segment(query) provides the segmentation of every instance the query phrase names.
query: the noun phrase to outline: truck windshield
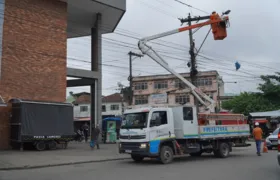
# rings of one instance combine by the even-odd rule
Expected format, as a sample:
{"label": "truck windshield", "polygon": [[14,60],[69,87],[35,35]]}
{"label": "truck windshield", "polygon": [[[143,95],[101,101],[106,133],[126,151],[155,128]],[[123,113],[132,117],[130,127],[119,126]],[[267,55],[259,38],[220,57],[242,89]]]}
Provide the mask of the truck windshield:
{"label": "truck windshield", "polygon": [[123,119],[121,128],[124,129],[134,129],[143,128],[147,127],[148,113],[149,112],[143,112],[139,113],[134,113],[124,114],[124,119]]}

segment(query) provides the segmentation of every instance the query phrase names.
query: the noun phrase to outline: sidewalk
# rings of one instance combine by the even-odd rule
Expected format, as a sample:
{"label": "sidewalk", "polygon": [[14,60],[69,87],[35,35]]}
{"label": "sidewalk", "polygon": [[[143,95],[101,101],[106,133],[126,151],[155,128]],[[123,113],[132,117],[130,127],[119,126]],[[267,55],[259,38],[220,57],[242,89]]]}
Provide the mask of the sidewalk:
{"label": "sidewalk", "polygon": [[117,144],[100,144],[100,150],[95,149],[91,150],[89,143],[80,143],[74,142],[69,144],[67,149],[59,149],[50,151],[46,151],[26,150],[22,152],[18,150],[0,151],[0,170],[11,170],[33,168],[39,168],[43,167],[64,165],[85,163],[106,161],[121,160],[131,158],[127,155],[123,155],[118,153]]}

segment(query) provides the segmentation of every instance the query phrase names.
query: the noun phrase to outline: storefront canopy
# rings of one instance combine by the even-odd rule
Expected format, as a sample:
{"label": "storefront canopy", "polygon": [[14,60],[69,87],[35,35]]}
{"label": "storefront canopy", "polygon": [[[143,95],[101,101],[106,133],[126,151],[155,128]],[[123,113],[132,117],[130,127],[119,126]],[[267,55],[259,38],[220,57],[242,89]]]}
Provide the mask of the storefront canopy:
{"label": "storefront canopy", "polygon": [[273,111],[261,112],[256,112],[250,113],[250,116],[255,117],[280,117],[280,110],[275,110],[277,111]]}

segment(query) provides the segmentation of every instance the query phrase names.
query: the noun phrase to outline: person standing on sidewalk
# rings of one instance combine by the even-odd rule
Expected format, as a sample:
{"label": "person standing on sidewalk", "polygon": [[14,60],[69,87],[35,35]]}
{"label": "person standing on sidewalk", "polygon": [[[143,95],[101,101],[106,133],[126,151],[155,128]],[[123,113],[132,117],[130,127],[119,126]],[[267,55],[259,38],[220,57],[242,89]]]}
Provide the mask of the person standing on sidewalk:
{"label": "person standing on sidewalk", "polygon": [[99,144],[99,136],[101,132],[99,128],[99,126],[97,123],[96,127],[93,128],[92,133],[92,140],[93,140],[95,144],[93,148],[92,146],[92,150],[96,145],[97,149],[100,149]]}
{"label": "person standing on sidewalk", "polygon": [[87,123],[84,124],[82,129],[83,129],[84,136],[85,138],[85,142],[89,141],[88,140],[89,132],[89,127]]}
{"label": "person standing on sidewalk", "polygon": [[260,129],[259,124],[257,121],[255,124],[256,127],[253,129],[253,135],[256,143],[257,155],[260,156],[261,156],[261,148],[262,138],[263,132],[261,128]]}

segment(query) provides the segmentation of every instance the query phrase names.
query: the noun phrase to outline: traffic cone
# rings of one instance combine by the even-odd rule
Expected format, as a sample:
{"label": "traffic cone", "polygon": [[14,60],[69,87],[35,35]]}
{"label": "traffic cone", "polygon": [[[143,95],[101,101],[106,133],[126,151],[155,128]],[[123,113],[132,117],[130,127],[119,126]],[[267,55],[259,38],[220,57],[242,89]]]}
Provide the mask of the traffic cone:
{"label": "traffic cone", "polygon": [[264,142],[263,149],[263,153],[268,153],[268,150],[267,145],[265,140]]}

